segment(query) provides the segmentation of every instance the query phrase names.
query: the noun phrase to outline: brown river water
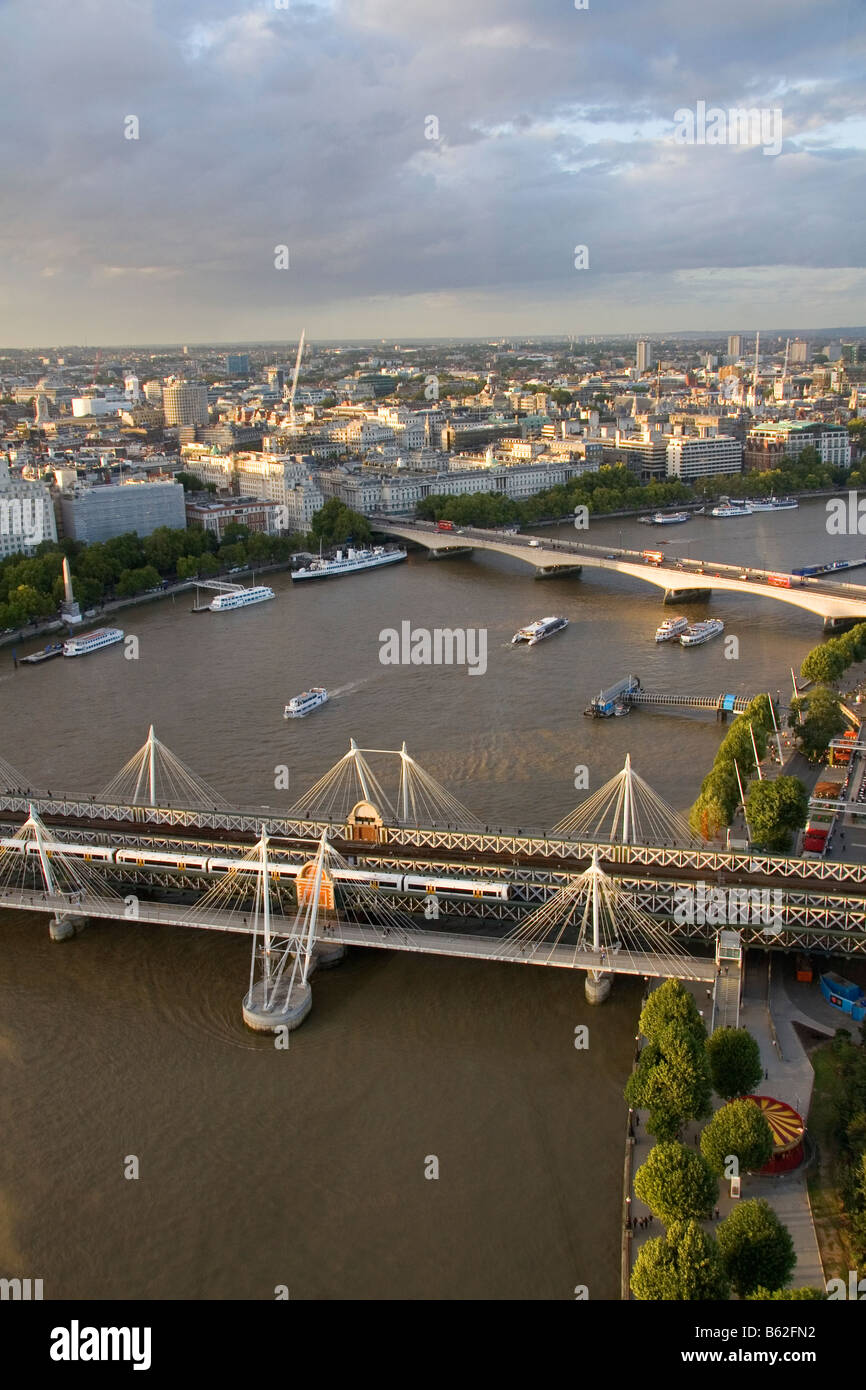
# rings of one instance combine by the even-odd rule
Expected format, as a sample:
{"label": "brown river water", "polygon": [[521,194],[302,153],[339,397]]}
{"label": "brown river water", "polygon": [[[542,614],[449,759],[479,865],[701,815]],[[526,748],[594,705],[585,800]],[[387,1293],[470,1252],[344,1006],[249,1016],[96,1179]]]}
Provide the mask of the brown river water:
{"label": "brown river water", "polygon": [[[97,923],[67,943],[51,943],[42,915],[3,913],[0,970],[3,1142],[0,1148],[0,1274],[43,1279],[45,1298],[272,1298],[279,1284],[295,1299],[569,1299],[583,1283],[593,1299],[618,1297],[624,1100],[642,986],[622,979],[599,1009],[586,1005],[580,973],[377,952],[356,952],[338,969],[313,977],[313,1012],[284,1052],[245,1030],[240,1013],[249,970],[249,942],[191,930]],[[124,611],[120,624],[139,639],[139,660],[125,660],[121,646],[82,659],[14,669],[8,648],[0,654],[1,753],[37,785],[95,794],[143,742],[152,721],[161,740],[235,804],[284,810],[356,741],[365,748],[407,747],[416,760],[492,827],[549,827],[576,804],[575,767],[586,765],[592,792],[621,767],[624,754],[664,798],[684,810],[712,762],[722,731],[710,716],[635,712],[625,720],[585,720],[582,709],[600,687],[634,671],[649,689],[708,693],[790,690],[789,670],[821,636],[820,619],[783,604],[723,593],[685,611],[720,616],[740,640],[739,659],[726,660],[724,639],[690,650],[653,644],[662,593],[625,577],[601,574],[535,583],[520,561],[488,555],[434,563],[414,553],[404,566],[351,578],[293,587],[287,573],[270,577],[278,599],[243,611],[192,616],[188,596]],[[789,512],[652,530],[631,521],[593,522],[589,541],[629,545],[782,568],[866,553],[866,539],[827,537],[823,501]],[[407,620],[414,626],[487,629],[487,670],[381,665],[379,632]],[[548,612],[568,617],[567,631],[533,650],[509,647],[514,629]],[[283,721],[284,701],[313,683],[337,694],[307,720]],[[575,1027],[589,1024],[590,1048],[574,1049]],[[273,790],[278,766],[289,768],[289,791]],[[129,1155],[138,1158],[139,1178],[123,1177]]]}

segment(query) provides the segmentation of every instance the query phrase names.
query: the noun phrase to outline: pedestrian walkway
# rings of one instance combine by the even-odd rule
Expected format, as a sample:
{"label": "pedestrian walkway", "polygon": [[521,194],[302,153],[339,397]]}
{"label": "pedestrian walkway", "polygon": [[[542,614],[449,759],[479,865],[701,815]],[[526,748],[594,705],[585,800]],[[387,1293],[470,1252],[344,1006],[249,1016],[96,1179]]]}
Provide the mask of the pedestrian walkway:
{"label": "pedestrian walkway", "polygon": [[[801,1009],[791,1003],[781,981],[773,981],[769,1006],[762,987],[754,993],[745,992],[740,1005],[740,1026],[747,1028],[758,1043],[765,1072],[763,1092],[792,1105],[805,1117],[808,1113],[814,1077],[812,1067],[792,1025],[795,1018],[819,1029],[826,1025],[806,1018]],[[730,1197],[730,1183],[721,1179],[719,1201],[712,1219],[701,1223],[710,1235],[741,1200],[764,1198],[791,1233],[798,1261],[790,1282],[792,1286],[809,1285],[824,1288],[825,1281],[807,1193],[805,1166],[794,1173],[771,1176],[743,1174],[740,1199]],[[626,1221],[631,1221],[629,1244],[631,1268],[644,1241],[664,1234],[665,1227],[638,1198],[634,1188],[634,1174],[646,1160],[655,1141],[646,1131],[647,1111],[629,1112],[629,1131],[633,1134],[630,1190],[626,1202]],[[700,1135],[706,1121],[687,1125],[682,1142],[697,1149]],[[710,1025],[701,985],[690,987],[698,1005]],[[734,1026],[723,1021],[717,999],[715,1008],[716,1026]],[[714,1109],[721,1108],[721,1102],[714,1098]]]}

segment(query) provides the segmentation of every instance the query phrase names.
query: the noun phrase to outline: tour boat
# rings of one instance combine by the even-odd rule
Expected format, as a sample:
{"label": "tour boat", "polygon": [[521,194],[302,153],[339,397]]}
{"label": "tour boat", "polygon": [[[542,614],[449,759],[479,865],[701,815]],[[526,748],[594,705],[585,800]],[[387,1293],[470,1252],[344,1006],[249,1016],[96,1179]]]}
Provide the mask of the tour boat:
{"label": "tour boat", "polygon": [[655,641],[659,643],[670,641],[677,638],[689,628],[689,621],[684,615],[664,620],[656,630]]}
{"label": "tour boat", "polygon": [[689,626],[679,639],[681,646],[688,647],[700,645],[721,634],[724,630],[724,623],[717,619],[712,619]]}
{"label": "tour boat", "polygon": [[67,639],[63,645],[63,657],[70,657],[80,656],[116,643],[122,640],[124,636],[123,630],[114,628],[99,629]]}
{"label": "tour boat", "polygon": [[568,620],[560,616],[550,616],[534,621],[514,634],[511,645],[525,642],[531,646],[568,626]]}
{"label": "tour boat", "polygon": [[655,512],[650,519],[653,525],[657,525],[680,524],[690,521],[690,514],[687,512],[676,512],[667,514],[660,512]]}
{"label": "tour boat", "polygon": [[275,598],[275,591],[269,586],[260,585],[249,588],[220,594],[209,604],[210,611],[223,611],[235,609]]}
{"label": "tour boat", "polygon": [[317,687],[312,688],[293,698],[284,707],[284,718],[303,717],[312,711],[328,701],[329,695],[326,689]]}
{"label": "tour boat", "polygon": [[339,549],[333,559],[314,558],[309,565],[292,572],[291,579],[295,581],[341,576],[396,563],[406,559],[407,551],[403,548],[389,549],[379,546],[371,549],[356,550],[350,547],[344,552]]}
{"label": "tour boat", "polygon": [[747,516],[752,514],[752,506],[743,500],[722,497],[716,507],[712,508],[710,515],[717,518],[728,518],[740,516]]}
{"label": "tour boat", "polygon": [[753,512],[758,512],[797,509],[799,504],[796,499],[788,497],[782,498],[771,497],[764,499],[749,499],[748,504]]}

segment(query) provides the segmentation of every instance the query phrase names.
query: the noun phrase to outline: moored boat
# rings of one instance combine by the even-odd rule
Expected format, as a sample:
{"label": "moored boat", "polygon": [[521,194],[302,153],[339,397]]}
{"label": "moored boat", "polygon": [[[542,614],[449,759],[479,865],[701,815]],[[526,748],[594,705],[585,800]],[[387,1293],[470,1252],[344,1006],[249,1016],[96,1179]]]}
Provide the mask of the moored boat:
{"label": "moored boat", "polygon": [[276,596],[274,590],[268,586],[261,585],[220,594],[208,605],[211,611],[225,611],[239,608],[272,599]]}
{"label": "moored boat", "polygon": [[99,629],[67,639],[63,645],[63,657],[77,657],[114,644],[122,640],[124,636],[123,630],[114,628]]}
{"label": "moored boat", "polygon": [[350,547],[345,552],[338,550],[334,559],[314,558],[309,565],[292,572],[291,579],[295,581],[336,577],[393,564],[406,559],[407,551],[403,548],[388,549],[380,545],[371,549],[356,550]]}
{"label": "moored boat", "polygon": [[690,627],[688,620],[684,615],[664,620],[656,630],[655,641],[659,643],[675,640]]}
{"label": "moored boat", "polygon": [[715,618],[689,626],[679,639],[681,646],[690,647],[702,644],[721,634],[724,630],[724,623]]}

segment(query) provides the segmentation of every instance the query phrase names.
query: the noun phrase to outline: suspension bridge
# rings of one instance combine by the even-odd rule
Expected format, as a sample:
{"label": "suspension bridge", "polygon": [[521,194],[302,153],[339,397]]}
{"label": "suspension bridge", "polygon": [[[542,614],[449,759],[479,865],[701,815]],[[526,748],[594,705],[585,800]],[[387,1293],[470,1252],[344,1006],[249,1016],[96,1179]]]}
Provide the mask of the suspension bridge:
{"label": "suspension bridge", "polygon": [[[266,1030],[298,1026],[311,1006],[310,975],[356,946],[582,970],[589,999],[600,1003],[616,973],[715,981],[722,929],[738,924],[742,943],[853,954],[866,950],[866,866],[713,850],[696,842],[686,822],[659,798],[627,761],[620,773],[544,835],[491,831],[413,759],[407,750],[362,749],[352,742],[347,753],[282,816],[234,809],[158,740],[152,728],[145,743],[96,797],[70,798],[35,792],[20,773],[0,759],[0,907],[51,914],[52,937],[69,938],[88,918],[244,933],[251,938],[251,970],[243,1011],[248,1026]],[[684,901],[697,906],[690,916],[679,911]],[[725,959],[737,967],[739,948]]]}

